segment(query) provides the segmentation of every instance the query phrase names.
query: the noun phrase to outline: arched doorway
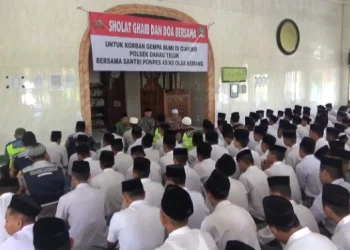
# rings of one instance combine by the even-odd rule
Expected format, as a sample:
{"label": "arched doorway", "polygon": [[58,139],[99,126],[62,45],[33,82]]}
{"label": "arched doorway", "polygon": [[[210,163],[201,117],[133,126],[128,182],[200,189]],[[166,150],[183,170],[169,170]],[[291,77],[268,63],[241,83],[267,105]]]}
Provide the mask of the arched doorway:
{"label": "arched doorway", "polygon": [[[89,78],[90,80],[89,71],[89,56],[91,43],[90,38],[89,27],[85,32],[82,39],[80,47],[79,58],[80,93],[81,99],[81,110],[83,118],[86,122],[87,129],[91,132],[91,118],[90,95]],[[122,15],[135,14],[145,15],[162,16],[178,20],[183,22],[196,23],[198,22],[188,15],[180,11],[174,9],[150,5],[130,4],[119,5],[105,11],[104,12]],[[214,122],[215,118],[215,67],[213,51],[209,40],[208,69],[206,85],[206,117]]]}

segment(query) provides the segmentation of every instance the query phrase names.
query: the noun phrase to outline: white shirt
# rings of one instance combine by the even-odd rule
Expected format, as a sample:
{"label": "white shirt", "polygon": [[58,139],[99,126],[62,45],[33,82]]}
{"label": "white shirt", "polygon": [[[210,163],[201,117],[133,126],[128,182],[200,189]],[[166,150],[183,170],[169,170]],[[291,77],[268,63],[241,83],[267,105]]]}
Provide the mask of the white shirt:
{"label": "white shirt", "polygon": [[160,156],[159,151],[154,149],[152,147],[150,148],[144,148],[144,151],[146,155],[146,158],[150,160],[151,161],[158,162],[160,160]]}
{"label": "white shirt", "polygon": [[107,240],[112,243],[119,241],[120,250],[148,250],[156,248],[163,244],[165,231],[160,221],[160,217],[159,216],[160,212],[159,208],[151,206],[144,200],[139,200],[131,203],[129,207],[121,211],[114,214],[111,220]]}
{"label": "white shirt", "polygon": [[266,175],[269,177],[276,176],[289,176],[290,180],[290,185],[292,193],[292,199],[296,201],[297,203],[301,203],[302,199],[301,198],[301,192],[298,180],[293,168],[292,167],[281,162],[275,162],[271,167],[265,170]]}
{"label": "white shirt", "polygon": [[313,155],[308,155],[302,159],[297,165],[295,170],[299,183],[301,190],[304,190],[304,193],[308,196],[313,198],[320,194],[322,190],[322,186],[319,175],[320,169],[320,161]]}
{"label": "white shirt", "polygon": [[309,125],[305,126],[305,127],[299,124],[298,126],[297,124],[297,133],[302,140],[305,137],[309,137],[310,127]]}
{"label": "white shirt", "polygon": [[247,190],[242,182],[229,177],[230,184],[230,188],[229,195],[227,199],[228,200],[233,204],[240,207],[244,208],[247,211],[249,211],[249,207]]}
{"label": "white shirt", "polygon": [[114,156],[115,163],[113,167],[114,170],[124,175],[125,178],[127,173],[127,172],[131,165],[132,166],[133,164],[133,160],[131,156],[123,152],[119,152]]}
{"label": "white shirt", "polygon": [[102,151],[112,151],[112,149],[111,145],[110,145],[103,147],[97,151],[97,154],[95,158],[93,159],[99,160],[100,156]]}
{"label": "white shirt", "polygon": [[316,142],[315,149],[314,153],[315,151],[315,153],[321,148],[325,146],[329,146],[328,142],[327,140],[323,138],[319,138]]}
{"label": "white shirt", "polygon": [[[260,157],[258,153],[252,150],[250,150],[253,158],[254,164],[254,165],[259,167],[261,170],[261,162]],[[240,174],[240,170],[239,165],[237,161],[236,157],[234,157],[234,161],[236,162],[236,171],[232,177],[232,178],[237,179],[239,178]],[[246,148],[240,149],[239,152],[241,152],[241,151],[249,149],[247,146]]]}
{"label": "white shirt", "polygon": [[259,143],[255,141],[254,136],[254,132],[252,131],[250,131],[249,135],[249,139],[248,148],[252,150],[256,149],[255,148],[258,144]]}
{"label": "white shirt", "polygon": [[248,194],[249,210],[251,215],[257,219],[264,220],[265,218],[264,210],[262,202],[265,197],[270,195],[269,187],[267,180],[267,175],[260,169],[256,166],[251,166],[245,171],[247,172],[242,173],[239,179],[244,185],[246,189]]}
{"label": "white shirt", "polygon": [[190,191],[187,187],[183,188],[187,191],[191,198],[193,205],[193,213],[190,217],[188,223],[188,227],[192,229],[200,229],[202,223],[205,218],[209,214],[209,210],[205,203],[204,199],[201,193],[196,192],[194,191]]}
{"label": "white shirt", "polygon": [[278,136],[277,134],[278,132],[278,126],[277,129],[274,125],[270,126],[272,125],[268,126],[268,129],[267,134],[271,135],[275,137],[277,140]]}
{"label": "white shirt", "polygon": [[34,250],[33,239],[33,228],[34,224],[30,224],[25,226],[19,231],[14,234],[5,241],[0,245],[0,250]]}
{"label": "white shirt", "polygon": [[212,146],[211,159],[215,161],[219,160],[222,156],[222,155],[227,154],[229,154],[228,150],[224,147],[217,145],[210,145]]}
{"label": "white shirt", "polygon": [[192,149],[193,150],[188,151],[188,162],[191,167],[194,167],[195,164],[198,163],[197,154],[197,149],[196,147]]}
{"label": "white shirt", "polygon": [[[296,202],[292,200],[290,201],[293,207],[294,212],[296,215],[302,227],[308,227],[311,231],[315,233],[319,233],[319,228],[317,223],[315,219],[307,207],[304,206],[296,203]],[[266,227],[258,231],[258,237],[259,243],[263,244],[263,245],[267,244],[275,239],[275,237],[271,231],[269,226]]]}
{"label": "white shirt", "polygon": [[237,153],[238,155],[239,149],[235,147],[233,141],[231,144],[226,147],[226,148],[231,156],[234,157],[236,157]]}
{"label": "white shirt", "polygon": [[133,147],[142,145],[142,138],[143,137],[139,138],[132,144],[128,147],[127,154],[130,155],[131,155],[131,148],[133,148]]}
{"label": "white shirt", "polygon": [[299,154],[299,148],[300,148],[299,144],[296,143],[290,148],[286,151],[285,158],[285,163],[290,166],[292,166],[295,171],[296,166],[301,160],[301,158]]}
{"label": "white shirt", "polygon": [[160,158],[159,163],[159,164],[161,168],[161,172],[162,176],[165,174],[166,170],[166,166],[171,165],[175,164],[174,163],[173,157],[174,159],[173,151],[170,151],[165,154],[165,155]]}
{"label": "white shirt", "polygon": [[125,131],[123,135],[124,143],[125,141],[124,147],[126,148],[130,148],[128,147],[134,143],[134,141],[131,133],[132,131],[132,129],[128,129],[130,130]]}
{"label": "white shirt", "polygon": [[[322,221],[322,223],[324,226],[328,231],[330,233],[333,235],[336,224],[326,216],[323,209],[322,198],[322,191],[315,199],[311,208],[310,209],[311,213],[313,214],[315,218],[318,223]],[[333,181],[332,184],[334,184],[339,185],[345,188],[350,192],[350,184],[346,182],[345,182],[343,178]]]}
{"label": "white shirt", "polygon": [[311,232],[309,228],[305,227],[306,228],[303,228],[291,235],[284,249],[287,250],[337,250],[337,247],[326,237],[320,234],[315,233]]}
{"label": "white shirt", "polygon": [[194,167],[194,169],[197,173],[202,183],[206,182],[206,181],[210,176],[215,167],[216,162],[209,158],[210,159],[206,159],[201,162],[198,162]]}
{"label": "white shirt", "polygon": [[[150,169],[150,173],[149,178],[152,180],[150,181],[156,182],[161,184],[162,182],[161,172],[159,164],[155,162],[151,161]],[[130,166],[128,170],[125,179],[128,180],[133,179],[133,166]]]}
{"label": "white shirt", "polygon": [[163,245],[155,250],[216,250],[218,249],[214,241],[210,235],[197,229],[190,229],[188,226],[177,229],[170,233],[168,238],[165,241]]}
{"label": "white shirt", "polygon": [[10,236],[5,229],[6,220],[5,219],[6,211],[12,199],[13,193],[5,193],[0,196],[0,244],[9,238]]}
{"label": "white shirt", "polygon": [[261,147],[262,141],[261,139],[258,143],[258,144],[254,149],[254,151],[258,153],[259,155],[260,156],[264,154]]}
{"label": "white shirt", "polygon": [[344,217],[337,225],[334,231],[334,235],[332,237],[332,241],[338,248],[338,250],[346,250],[350,249],[350,215]]}
{"label": "white shirt", "polygon": [[260,161],[263,162],[266,160],[267,160],[267,155],[268,157],[269,150],[266,150],[260,157]]}
{"label": "white shirt", "polygon": [[47,152],[50,157],[50,162],[62,167],[67,167],[68,165],[68,156],[67,151],[65,147],[61,145],[59,145],[55,142],[51,142],[46,145],[46,150]]}
{"label": "white shirt", "polygon": [[234,240],[238,240],[245,243],[250,246],[257,250],[261,250],[256,234],[256,226],[253,219],[249,213],[242,208],[232,204],[227,200],[221,202],[216,206],[214,211],[210,215],[206,217],[202,224],[201,229],[202,231],[207,232],[212,236],[219,250],[225,250],[226,245],[227,241]]}
{"label": "white shirt", "polygon": [[79,250],[88,249],[93,246],[106,246],[107,228],[105,217],[107,215],[105,211],[105,203],[106,199],[103,191],[91,188],[87,183],[77,185],[75,189],[61,197],[59,201],[56,213],[56,217],[62,219],[67,222],[70,228],[69,233],[70,237],[74,239],[74,246],[71,250]]}
{"label": "white shirt", "polygon": [[106,214],[109,215],[115,212],[120,210],[123,200],[121,184],[124,180],[124,176],[111,168],[103,169],[103,172],[93,178],[90,182],[90,186],[104,191],[106,199]]}
{"label": "white shirt", "polygon": [[151,179],[147,178],[143,178],[145,179],[141,179],[146,195],[145,197],[145,201],[147,201],[149,205],[157,207],[160,207],[162,198],[164,193],[164,187],[159,183],[151,181]]}
{"label": "white shirt", "polygon": [[101,170],[100,162],[98,160],[94,160],[90,157],[83,160],[89,162],[90,168],[91,179],[96,176],[100,174],[101,172],[102,174],[102,168]]}
{"label": "white shirt", "polygon": [[[157,141],[158,142],[159,142],[157,146],[155,147],[159,147],[160,145],[159,151],[158,149],[161,158],[162,157],[167,153],[164,152],[163,143],[163,138]],[[176,148],[183,148],[183,145],[179,143],[176,141],[175,149]]]}
{"label": "white shirt", "polygon": [[[77,153],[74,153],[69,159],[68,167],[67,172],[68,175],[72,175],[72,167],[74,162],[79,160],[78,159]],[[91,156],[94,160],[96,157],[96,152],[92,151],[90,151]]]}
{"label": "white shirt", "polygon": [[195,170],[191,168],[187,165],[184,166],[184,167],[186,175],[186,180],[185,185],[189,190],[197,192],[201,194],[203,193],[203,188],[202,183],[199,176]]}

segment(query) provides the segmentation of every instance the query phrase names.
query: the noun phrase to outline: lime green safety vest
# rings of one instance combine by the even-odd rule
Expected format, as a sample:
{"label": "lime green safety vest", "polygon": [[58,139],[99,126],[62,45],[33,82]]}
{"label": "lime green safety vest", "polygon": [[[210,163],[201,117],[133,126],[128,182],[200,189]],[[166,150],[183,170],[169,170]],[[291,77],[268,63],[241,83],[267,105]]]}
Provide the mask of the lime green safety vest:
{"label": "lime green safety vest", "polygon": [[160,133],[158,127],[155,131],[155,133],[153,141],[154,143],[162,138],[162,135]]}
{"label": "lime green safety vest", "polygon": [[193,140],[193,134],[195,131],[196,130],[192,130],[185,132],[182,139],[182,143],[183,147],[187,149],[189,151],[193,149],[194,148],[192,140]]}
{"label": "lime green safety vest", "polygon": [[6,148],[7,153],[10,161],[10,166],[9,164],[10,172],[13,168],[13,160],[15,155],[25,150],[25,147],[23,145],[22,140],[17,140],[8,144]]}

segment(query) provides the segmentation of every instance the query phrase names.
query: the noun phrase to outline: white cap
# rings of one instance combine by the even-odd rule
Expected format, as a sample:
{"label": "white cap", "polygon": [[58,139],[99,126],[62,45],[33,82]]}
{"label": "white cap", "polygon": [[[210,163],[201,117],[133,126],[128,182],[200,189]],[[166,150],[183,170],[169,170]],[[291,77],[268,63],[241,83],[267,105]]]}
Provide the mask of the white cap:
{"label": "white cap", "polygon": [[171,113],[174,114],[179,114],[179,113],[178,109],[173,109]]}
{"label": "white cap", "polygon": [[189,126],[192,124],[192,121],[190,117],[184,117],[182,120],[182,124]]}
{"label": "white cap", "polygon": [[137,125],[138,123],[138,118],[134,117],[130,117],[129,122],[131,124]]}

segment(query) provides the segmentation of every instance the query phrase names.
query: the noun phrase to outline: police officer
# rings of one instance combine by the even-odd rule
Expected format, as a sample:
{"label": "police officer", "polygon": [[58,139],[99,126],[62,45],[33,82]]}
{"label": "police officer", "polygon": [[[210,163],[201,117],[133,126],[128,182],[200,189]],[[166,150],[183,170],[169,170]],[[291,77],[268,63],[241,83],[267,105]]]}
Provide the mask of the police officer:
{"label": "police officer", "polygon": [[78,135],[84,134],[82,135],[87,135],[89,139],[88,140],[88,144],[90,148],[90,150],[94,150],[94,146],[95,142],[91,135],[88,135],[86,132],[85,134],[86,126],[84,121],[78,121],[76,124],[75,131],[76,132],[68,137],[66,142],[65,145],[67,149],[68,154],[68,158],[75,153],[76,153],[76,142]]}
{"label": "police officer", "polygon": [[163,136],[160,131],[160,126],[165,123],[165,118],[164,114],[161,114],[157,116],[156,125],[155,134],[154,132],[154,137],[153,141],[154,143],[163,138]]}
{"label": "police officer", "polygon": [[34,199],[43,209],[39,217],[51,217],[55,215],[57,204],[59,199],[64,193],[65,180],[62,168],[48,161],[48,155],[45,146],[39,143],[29,149],[28,155],[33,162],[33,164],[27,167],[22,170],[22,175],[18,177],[22,189],[24,189],[27,195]]}
{"label": "police officer", "polygon": [[193,134],[196,130],[190,125],[192,125],[192,121],[190,117],[184,117],[182,120],[182,135],[183,133],[182,139],[182,143],[183,147],[187,149],[189,151],[193,149],[194,147],[192,141]]}
{"label": "police officer", "polygon": [[13,156],[25,150],[25,148],[23,145],[22,139],[24,134],[26,131],[25,129],[21,128],[17,128],[15,131],[15,136],[14,134],[15,140],[13,141],[8,143],[5,148],[5,161],[8,166],[9,164],[9,166],[12,171],[13,167]]}
{"label": "police officer", "polygon": [[30,131],[28,131],[24,133],[22,141],[23,141],[23,145],[25,148],[25,150],[19,153],[14,156],[14,166],[12,174],[17,175],[17,173],[26,167],[27,167],[33,164],[32,160],[29,158],[28,154],[30,147],[31,147],[37,143],[35,135]]}

